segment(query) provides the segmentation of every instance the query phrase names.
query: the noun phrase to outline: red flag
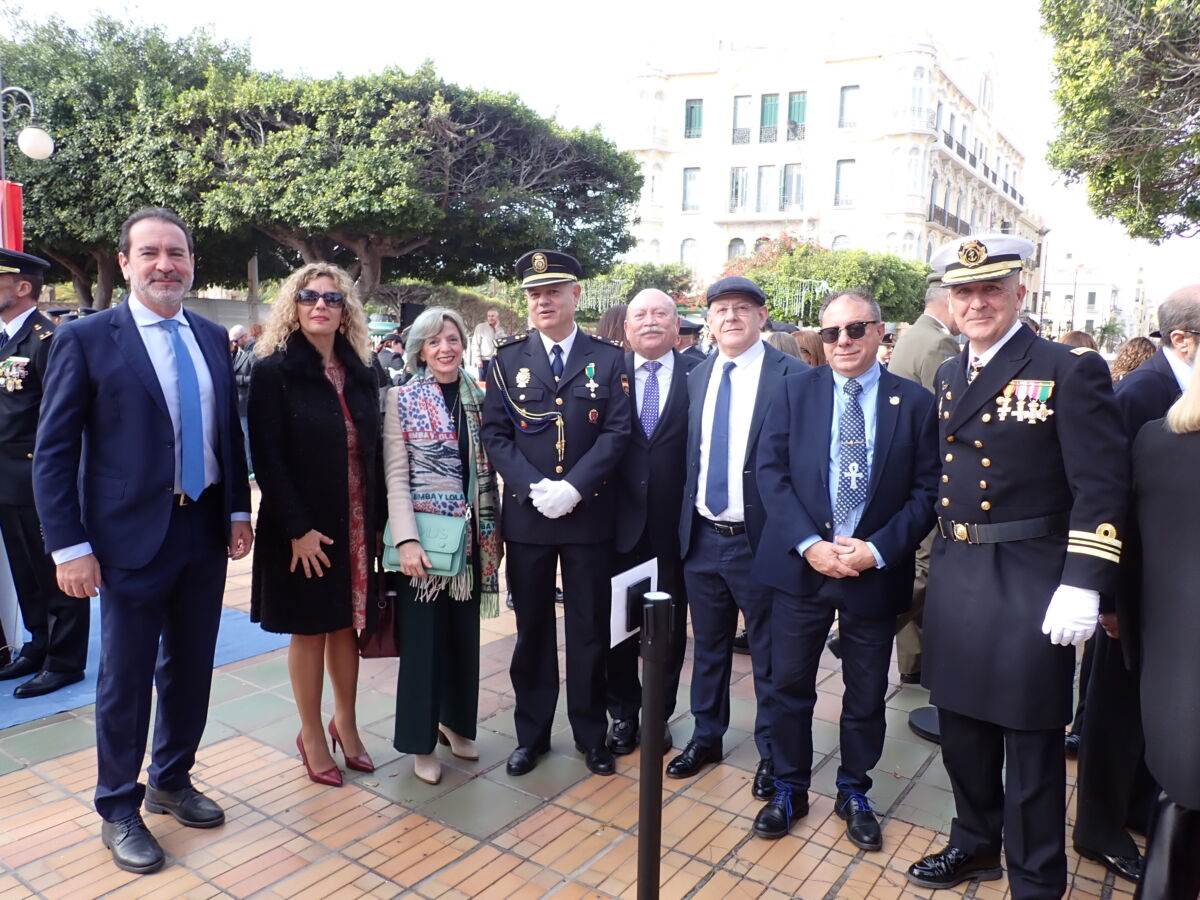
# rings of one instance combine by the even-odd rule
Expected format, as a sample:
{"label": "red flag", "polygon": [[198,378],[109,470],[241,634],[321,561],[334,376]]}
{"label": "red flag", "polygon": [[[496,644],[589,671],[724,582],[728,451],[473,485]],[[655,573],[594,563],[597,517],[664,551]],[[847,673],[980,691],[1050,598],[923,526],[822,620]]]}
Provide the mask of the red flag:
{"label": "red flag", "polygon": [[0,247],[19,252],[23,251],[22,185],[5,180],[0,182]]}

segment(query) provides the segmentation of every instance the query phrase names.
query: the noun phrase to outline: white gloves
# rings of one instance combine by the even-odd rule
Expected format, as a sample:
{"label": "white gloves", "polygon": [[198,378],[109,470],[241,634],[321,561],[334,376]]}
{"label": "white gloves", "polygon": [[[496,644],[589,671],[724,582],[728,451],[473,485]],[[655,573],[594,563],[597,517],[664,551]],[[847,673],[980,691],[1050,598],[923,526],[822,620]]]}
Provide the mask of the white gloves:
{"label": "white gloves", "polygon": [[569,514],[582,498],[579,492],[565,480],[554,481],[544,477],[541,481],[530,485],[530,496],[534,506],[541,514],[550,519],[555,519]]}
{"label": "white gloves", "polygon": [[1051,643],[1064,646],[1079,645],[1091,637],[1096,627],[1099,613],[1099,595],[1097,591],[1061,584],[1055,591],[1048,606],[1042,626],[1043,633],[1049,636]]}

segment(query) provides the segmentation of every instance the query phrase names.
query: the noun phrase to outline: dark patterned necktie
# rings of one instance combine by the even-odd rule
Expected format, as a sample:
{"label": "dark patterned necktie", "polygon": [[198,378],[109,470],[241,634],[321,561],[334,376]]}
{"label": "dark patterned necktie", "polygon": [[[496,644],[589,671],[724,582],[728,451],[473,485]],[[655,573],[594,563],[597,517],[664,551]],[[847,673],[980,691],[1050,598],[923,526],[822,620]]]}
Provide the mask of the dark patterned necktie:
{"label": "dark patterned necktie", "polygon": [[836,523],[840,525],[848,520],[851,512],[866,500],[868,471],[864,415],[859,400],[863,387],[854,379],[849,379],[843,388],[847,398],[839,423],[839,434],[840,448],[838,469],[839,477],[834,514]]}
{"label": "dark patterned necktie", "polygon": [[551,369],[556,381],[560,379],[564,370],[563,356],[562,355],[563,351],[560,345],[555,344],[551,351],[553,358],[551,362]]}
{"label": "dark patterned necktie", "polygon": [[647,438],[652,437],[659,420],[660,388],[657,371],[662,367],[662,363],[657,361],[648,361],[643,364],[643,368],[648,372],[643,394],[642,407],[640,411],[640,421]]}
{"label": "dark patterned necktie", "polygon": [[979,357],[976,356],[971,358],[967,374],[967,383],[970,384],[976,379],[981,371],[982,367],[980,363]]}

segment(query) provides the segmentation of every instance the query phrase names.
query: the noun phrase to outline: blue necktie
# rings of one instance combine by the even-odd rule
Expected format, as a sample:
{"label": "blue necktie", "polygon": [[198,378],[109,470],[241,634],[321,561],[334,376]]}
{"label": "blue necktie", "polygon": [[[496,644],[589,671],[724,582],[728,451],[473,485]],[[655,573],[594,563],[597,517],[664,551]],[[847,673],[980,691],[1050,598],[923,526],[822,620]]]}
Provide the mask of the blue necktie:
{"label": "blue necktie", "polygon": [[560,379],[564,370],[564,366],[562,353],[562,349],[560,345],[555,344],[552,348],[551,352],[553,358],[551,362],[551,369],[556,381]]}
{"label": "blue necktie", "polygon": [[183,492],[193,500],[197,500],[205,488],[204,457],[203,452],[204,442],[199,381],[191,356],[179,332],[179,322],[174,319],[165,319],[159,323],[169,332],[176,363],[176,371],[178,383],[181,436],[181,484]]}
{"label": "blue necktie", "polygon": [[839,477],[834,514],[836,524],[846,523],[852,511],[865,502],[867,492],[868,470],[864,414],[859,399],[863,387],[854,379],[848,379],[843,388],[847,398],[839,423],[839,435],[840,447],[838,472]]}
{"label": "blue necktie", "polygon": [[648,373],[643,393],[642,408],[640,412],[640,421],[647,438],[651,437],[659,421],[660,389],[657,372],[662,367],[662,363],[657,361],[648,361],[642,365]]}
{"label": "blue necktie", "polygon": [[731,400],[731,371],[738,365],[733,361],[727,361],[724,366],[715,404],[711,435],[711,444],[708,463],[705,504],[714,516],[719,516],[728,506],[729,423]]}

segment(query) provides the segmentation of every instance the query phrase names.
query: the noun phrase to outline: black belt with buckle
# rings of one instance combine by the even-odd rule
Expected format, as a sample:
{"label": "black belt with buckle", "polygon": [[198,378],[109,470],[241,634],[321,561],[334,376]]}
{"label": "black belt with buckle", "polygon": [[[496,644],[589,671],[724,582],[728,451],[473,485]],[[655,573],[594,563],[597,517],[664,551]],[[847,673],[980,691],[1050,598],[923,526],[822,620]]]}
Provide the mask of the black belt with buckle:
{"label": "black belt with buckle", "polygon": [[938,532],[945,540],[974,544],[998,543],[1032,539],[1066,531],[1069,524],[1069,516],[1066,512],[1047,516],[999,523],[979,524],[957,522],[939,517],[937,521]]}
{"label": "black belt with buckle", "polygon": [[195,500],[191,498],[185,493],[180,492],[173,494],[173,506],[180,507],[185,507],[196,504],[204,500],[210,489],[213,485],[209,484]]}
{"label": "black belt with buckle", "polygon": [[744,522],[735,522],[737,523],[715,521],[697,514],[697,519],[717,534],[724,536],[733,536],[740,535],[746,532],[746,526]]}

